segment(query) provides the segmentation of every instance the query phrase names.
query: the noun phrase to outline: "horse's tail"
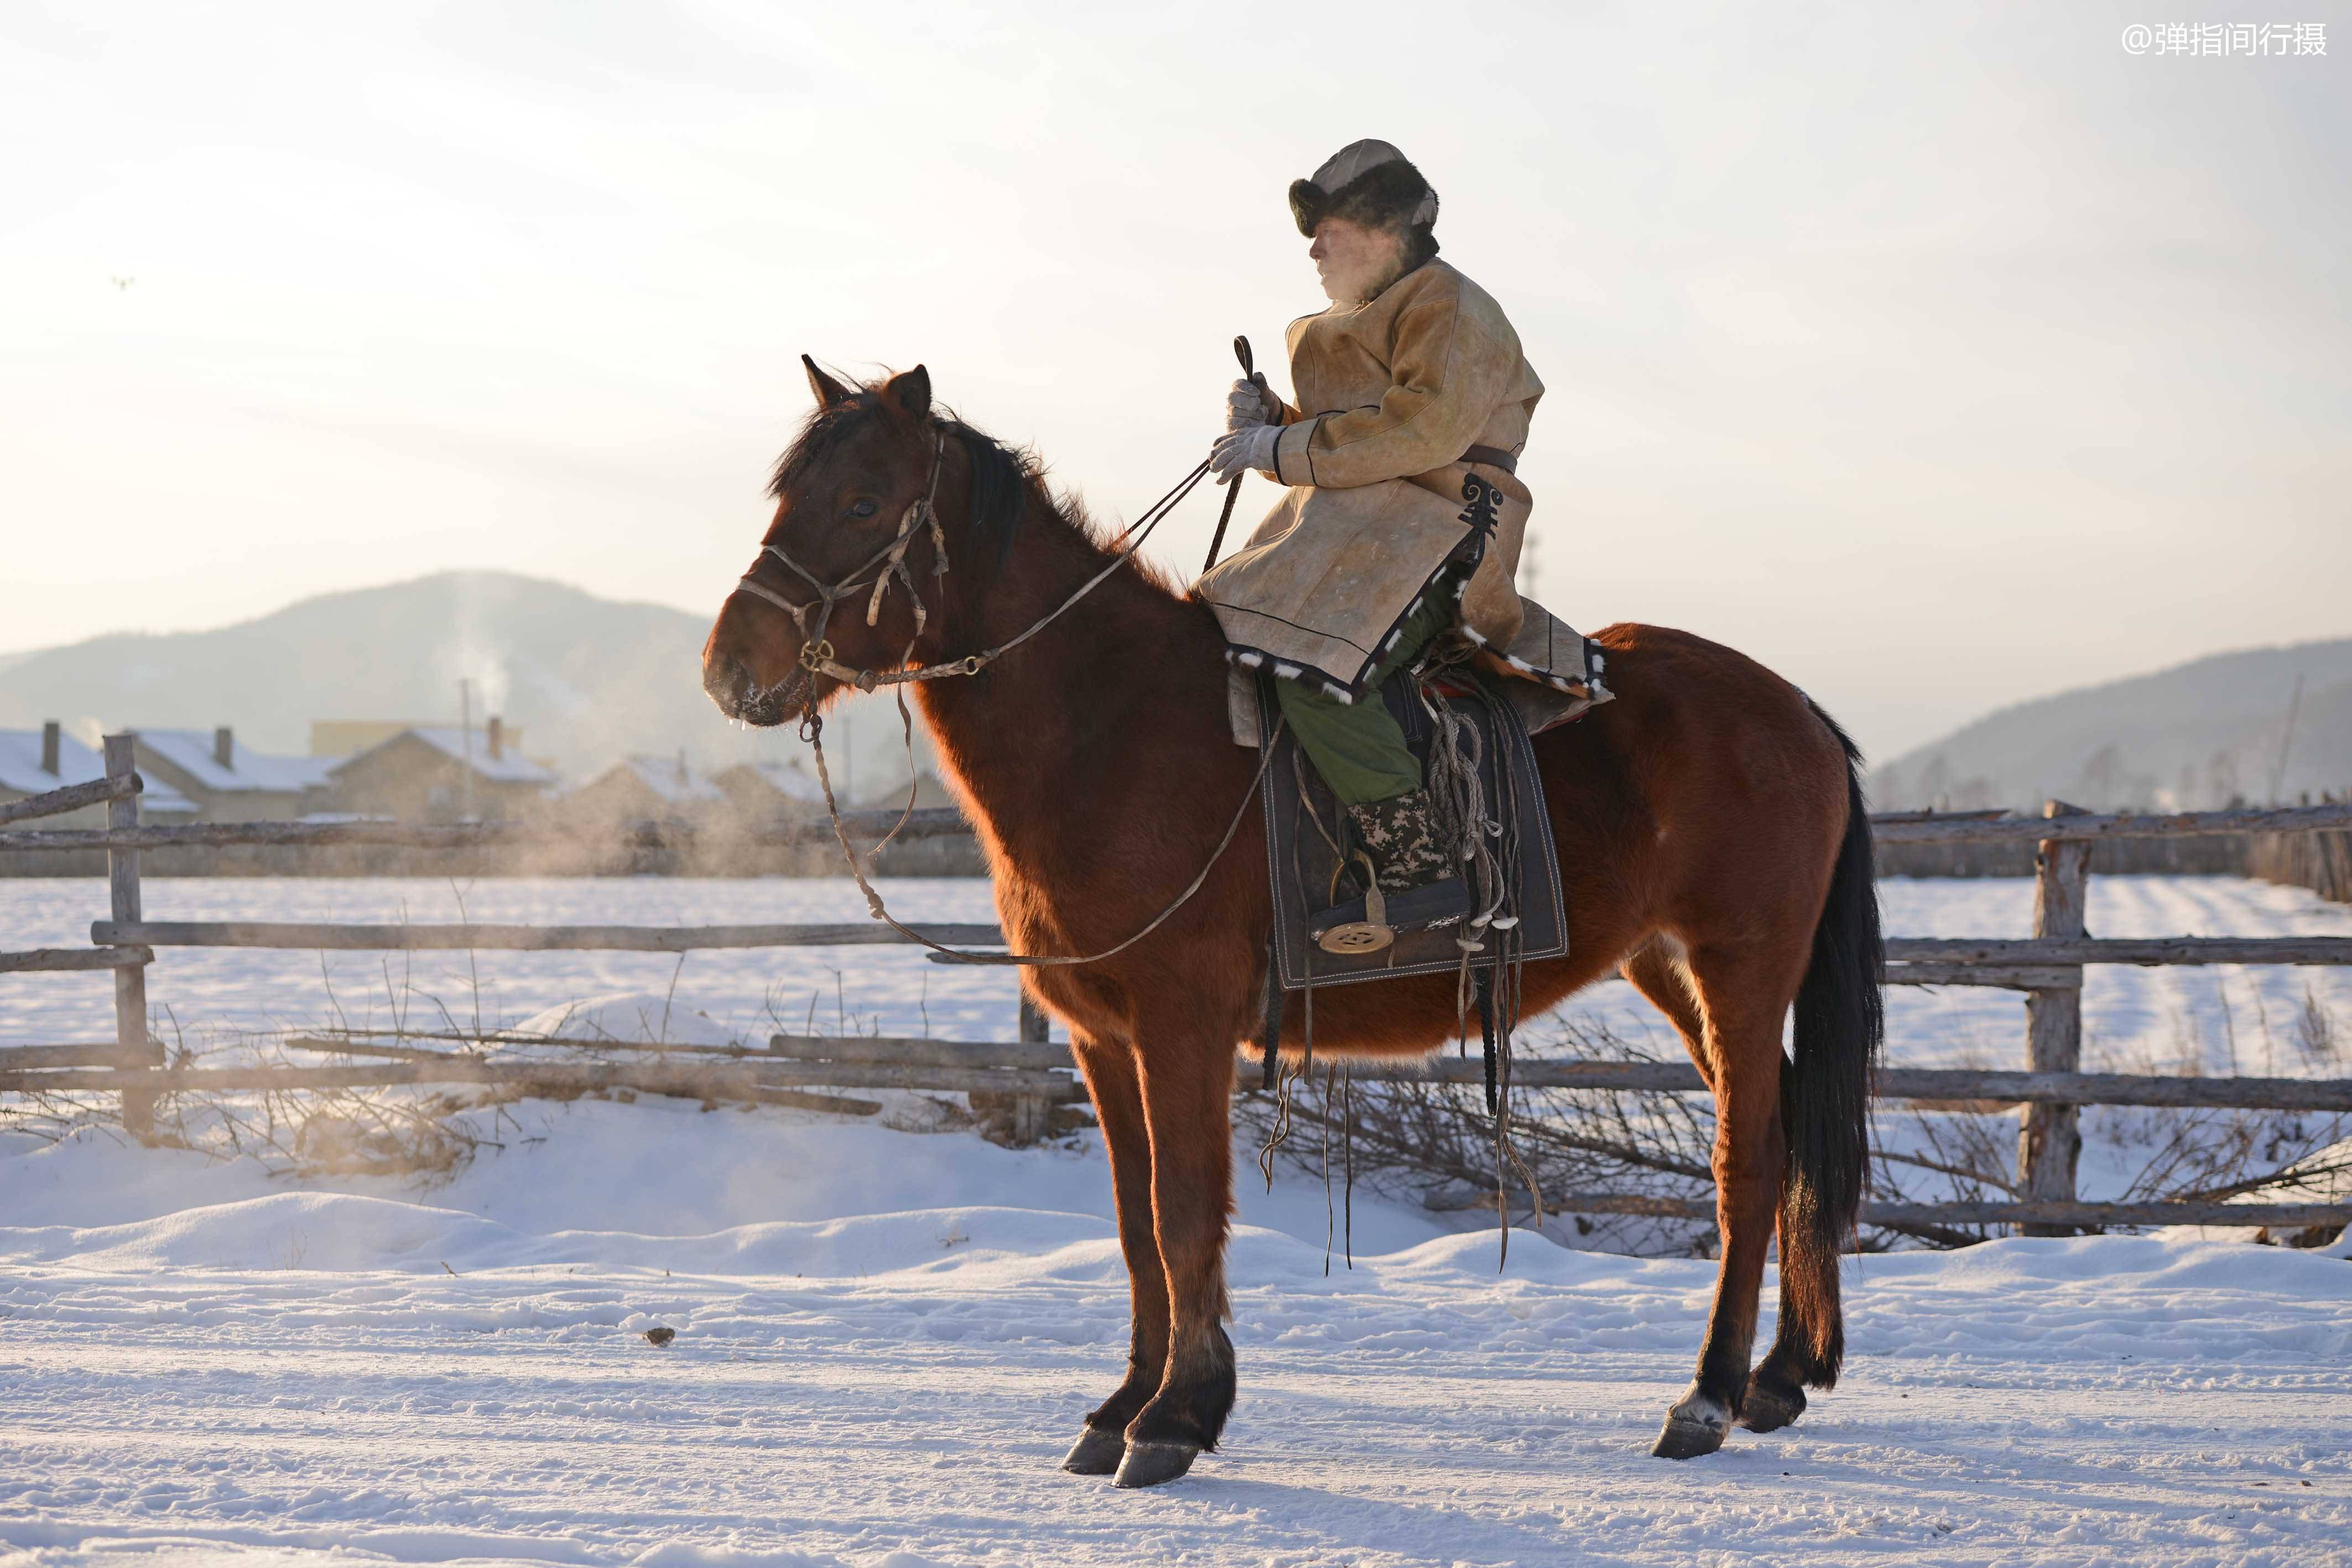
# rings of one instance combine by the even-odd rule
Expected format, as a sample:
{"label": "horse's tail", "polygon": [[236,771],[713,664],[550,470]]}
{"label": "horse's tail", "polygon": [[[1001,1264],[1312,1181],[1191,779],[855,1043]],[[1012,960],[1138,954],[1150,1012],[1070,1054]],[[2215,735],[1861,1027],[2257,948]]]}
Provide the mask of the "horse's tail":
{"label": "horse's tail", "polygon": [[1835,1385],[1844,1350],[1838,1271],[1842,1254],[1853,1234],[1868,1170],[1867,1115],[1870,1078],[1884,1033],[1883,950],[1871,832],[1859,772],[1860,752],[1840,727],[1816,706],[1812,709],[1836,737],[1846,758],[1847,821],[1826,901],[1815,929],[1811,960],[1794,1004],[1793,1060],[1783,1068],[1781,1103],[1787,1153],[1780,1219],[1782,1312],[1794,1318],[1778,1335],[1782,1345],[1801,1352],[1805,1364],[1791,1368],[1806,1385],[1825,1389]]}

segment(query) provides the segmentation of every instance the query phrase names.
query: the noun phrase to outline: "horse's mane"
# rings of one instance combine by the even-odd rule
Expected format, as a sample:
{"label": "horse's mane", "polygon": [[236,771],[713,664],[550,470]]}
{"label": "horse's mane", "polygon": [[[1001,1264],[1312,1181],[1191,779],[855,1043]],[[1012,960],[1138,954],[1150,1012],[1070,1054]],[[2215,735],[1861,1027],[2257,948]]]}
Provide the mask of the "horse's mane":
{"label": "horse's mane", "polygon": [[[972,477],[971,535],[984,550],[991,550],[1000,570],[1008,559],[1021,524],[1033,501],[1096,550],[1108,553],[1116,546],[1075,497],[1056,494],[1047,483],[1047,468],[1034,449],[1010,447],[946,409],[934,416],[940,428],[964,448]],[[814,413],[774,465],[767,492],[779,501],[880,413],[879,391],[868,387]],[[1185,592],[1163,570],[1137,555],[1131,563],[1144,580],[1178,599]]]}

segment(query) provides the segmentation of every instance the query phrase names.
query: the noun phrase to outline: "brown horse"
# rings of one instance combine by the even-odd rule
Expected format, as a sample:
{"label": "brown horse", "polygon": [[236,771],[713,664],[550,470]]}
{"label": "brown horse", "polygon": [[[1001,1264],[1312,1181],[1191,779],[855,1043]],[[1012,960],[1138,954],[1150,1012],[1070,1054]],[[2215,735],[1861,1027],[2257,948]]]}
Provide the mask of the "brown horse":
{"label": "brown horse", "polygon": [[[1526,1010],[1532,1015],[1618,969],[1671,1019],[1716,1097],[1720,1277],[1694,1385],[1671,1408],[1654,1452],[1679,1458],[1714,1450],[1735,1420],[1763,1432],[1798,1418],[1810,1388],[1832,1387],[1843,1355],[1838,1267],[1865,1179],[1865,1086],[1881,1030],[1879,935],[1870,841],[1850,741],[1801,691],[1738,653],[1675,630],[1620,624],[1600,633],[1617,700],[1535,740],[1568,895],[1571,953],[1527,967]],[[1229,735],[1223,640],[1210,612],[1138,562],[1122,568],[1035,636],[974,675],[917,685],[942,762],[988,852],[1002,923],[1017,952],[1097,954],[1139,931],[1202,872],[1251,789],[1257,758]],[[1217,1441],[1236,1392],[1223,1257],[1233,1205],[1229,1113],[1239,1045],[1259,1026],[1272,911],[1259,814],[1253,810],[1196,895],[1142,942],[1098,963],[1024,970],[1030,993],[1067,1025],[1108,1153],[1133,1312],[1126,1379],[1087,1419],[1066,1468],[1142,1486],[1174,1478]],[[937,410],[922,367],[865,388],[845,386],[806,362],[819,409],[776,467],[768,551],[721,610],[703,653],[705,688],[728,716],[772,727],[838,694],[838,679],[803,667],[799,607],[855,579],[904,531],[908,576],[894,578],[870,626],[866,590],[844,599],[823,630],[840,669],[942,664],[1003,643],[1051,612],[1114,557],[1075,505],[1050,496],[1036,465]],[[1454,1036],[1454,978],[1440,975],[1331,988],[1316,1000],[1316,1049],[1368,1057],[1423,1055]],[[1777,1224],[1781,1262],[1777,1337],[1750,1376],[1760,1280]],[[908,510],[935,486],[938,534]],[[1304,1043],[1294,997],[1283,1042]],[[1793,1059],[1781,1045],[1793,1005]]]}

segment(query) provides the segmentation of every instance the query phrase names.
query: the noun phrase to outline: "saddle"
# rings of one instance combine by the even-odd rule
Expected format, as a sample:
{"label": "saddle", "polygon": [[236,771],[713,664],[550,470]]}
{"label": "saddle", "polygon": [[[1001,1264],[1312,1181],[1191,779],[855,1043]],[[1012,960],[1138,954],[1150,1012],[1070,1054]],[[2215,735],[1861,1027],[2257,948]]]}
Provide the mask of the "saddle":
{"label": "saddle", "polygon": [[1261,781],[1275,916],[1270,982],[1285,991],[1462,969],[1466,958],[1475,966],[1557,956],[1568,951],[1565,904],[1544,795],[1525,719],[1500,680],[1466,664],[1427,674],[1400,671],[1377,694],[1401,725],[1429,788],[1476,817],[1481,854],[1461,871],[1472,893],[1472,914],[1439,925],[1397,922],[1392,941],[1371,946],[1349,939],[1360,926],[1329,930],[1328,911],[1368,895],[1370,876],[1339,803],[1289,734],[1274,734],[1278,707],[1268,690],[1258,692],[1259,745],[1276,747]]}

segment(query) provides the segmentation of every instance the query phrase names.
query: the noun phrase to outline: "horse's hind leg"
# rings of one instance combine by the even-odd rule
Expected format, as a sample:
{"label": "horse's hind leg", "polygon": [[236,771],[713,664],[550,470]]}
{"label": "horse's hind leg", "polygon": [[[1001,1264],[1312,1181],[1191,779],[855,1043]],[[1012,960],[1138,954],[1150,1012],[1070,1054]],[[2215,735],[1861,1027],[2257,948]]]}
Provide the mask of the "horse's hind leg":
{"label": "horse's hind leg", "polygon": [[1691,981],[1681,959],[1679,945],[1655,938],[1625,959],[1620,968],[1624,977],[1665,1015],[1675,1029],[1710,1090],[1714,1084],[1714,1063],[1706,1047],[1706,1024]]}
{"label": "horse's hind leg", "polygon": [[1712,1159],[1722,1245],[1717,1292],[1695,1381],[1672,1408],[1653,1452],[1662,1458],[1688,1458],[1719,1448],[1747,1395],[1762,1273],[1775,1229],[1785,1157],[1781,1112],[1781,1025],[1807,957],[1745,946],[1728,950],[1696,948],[1688,959],[1705,1026],[1705,1072],[1716,1093],[1717,1132]]}
{"label": "horse's hind leg", "polygon": [[1127,1449],[1124,1430],[1159,1389],[1164,1378],[1170,1318],[1168,1287],[1153,1225],[1151,1147],[1135,1060],[1125,1041],[1102,1041],[1073,1030],[1072,1047],[1091,1094],[1111,1168],[1122,1252],[1130,1275],[1131,1339],[1126,1378],[1109,1398],[1087,1416],[1083,1432],[1063,1462],[1063,1469],[1078,1474],[1109,1475],[1118,1469]]}
{"label": "horse's hind leg", "polygon": [[1150,1134],[1152,1212],[1170,1301],[1166,1365],[1162,1385],[1126,1428],[1127,1448],[1116,1479],[1120,1487],[1148,1487],[1182,1476],[1199,1453],[1214,1448],[1234,1399],[1236,1385],[1233,1345],[1221,1322],[1227,1311],[1223,1254],[1231,1216],[1230,1103],[1234,1068],[1232,1037],[1164,1032],[1138,1039],[1144,1103]]}
{"label": "horse's hind leg", "polygon": [[[1800,1326],[1805,1320],[1805,1307],[1798,1299],[1799,1283],[1784,1248],[1775,1343],[1753,1373],[1738,1418],[1741,1425],[1757,1433],[1774,1431],[1796,1421],[1809,1405],[1803,1385],[1826,1386],[1835,1380],[1833,1359],[1824,1359],[1806,1344]],[[1833,1289],[1837,1277],[1832,1273],[1828,1281]],[[1837,1305],[1832,1298],[1829,1310],[1834,1313]]]}

